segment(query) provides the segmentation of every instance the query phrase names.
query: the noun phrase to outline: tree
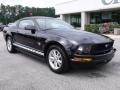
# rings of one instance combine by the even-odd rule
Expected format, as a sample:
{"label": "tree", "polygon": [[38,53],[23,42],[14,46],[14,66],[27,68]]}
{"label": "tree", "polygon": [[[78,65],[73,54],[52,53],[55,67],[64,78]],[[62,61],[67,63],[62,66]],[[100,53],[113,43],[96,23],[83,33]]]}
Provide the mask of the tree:
{"label": "tree", "polygon": [[25,6],[27,7],[20,6],[22,5],[17,5],[13,6],[7,5],[6,6],[2,4],[0,6],[0,22],[4,24],[7,24],[15,21],[19,19],[24,17],[35,16],[45,16],[52,17],[56,17],[55,14],[55,9],[53,7],[49,8],[41,8],[29,7]]}

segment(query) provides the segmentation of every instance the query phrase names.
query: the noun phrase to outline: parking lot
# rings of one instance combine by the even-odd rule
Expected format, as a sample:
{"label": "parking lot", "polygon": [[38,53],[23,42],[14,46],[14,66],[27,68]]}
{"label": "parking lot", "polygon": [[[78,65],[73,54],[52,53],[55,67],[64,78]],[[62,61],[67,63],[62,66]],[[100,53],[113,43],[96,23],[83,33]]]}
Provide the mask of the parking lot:
{"label": "parking lot", "polygon": [[117,50],[116,54],[113,60],[108,64],[104,66],[97,67],[91,68],[79,68],[81,67],[74,68],[69,72],[65,74],[61,75],[56,74],[50,71],[48,67],[42,58],[38,58],[24,54],[21,53],[11,54],[7,52],[5,42],[3,38],[2,32],[0,32],[0,90],[120,90],[120,38],[114,38],[115,40],[115,44],[114,46]]}

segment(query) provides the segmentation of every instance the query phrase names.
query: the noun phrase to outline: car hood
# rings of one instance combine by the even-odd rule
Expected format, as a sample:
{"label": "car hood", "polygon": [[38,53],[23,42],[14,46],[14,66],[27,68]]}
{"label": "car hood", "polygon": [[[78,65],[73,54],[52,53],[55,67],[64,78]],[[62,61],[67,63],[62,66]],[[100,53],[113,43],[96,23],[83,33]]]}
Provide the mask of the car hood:
{"label": "car hood", "polygon": [[86,43],[98,43],[96,44],[101,43],[105,43],[110,42],[113,40],[105,36],[96,34],[95,33],[91,33],[86,31],[71,29],[52,29],[54,30],[49,30],[46,32],[53,34],[53,35],[57,35],[65,38],[69,40],[70,41],[76,42],[75,41],[78,43],[83,43],[81,44]]}

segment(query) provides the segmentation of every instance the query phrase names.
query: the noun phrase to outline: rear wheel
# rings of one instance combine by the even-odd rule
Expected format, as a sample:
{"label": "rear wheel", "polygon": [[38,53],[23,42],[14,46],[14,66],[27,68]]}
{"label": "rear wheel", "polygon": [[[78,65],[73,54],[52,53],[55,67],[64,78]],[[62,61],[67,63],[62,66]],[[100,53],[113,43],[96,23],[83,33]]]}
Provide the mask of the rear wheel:
{"label": "rear wheel", "polygon": [[6,44],[8,52],[13,53],[16,51],[13,45],[13,42],[11,37],[7,37]]}
{"label": "rear wheel", "polygon": [[46,56],[48,64],[50,68],[53,72],[57,73],[61,74],[59,73],[64,73],[68,71],[69,69],[69,64],[67,56],[64,51],[65,50],[63,50],[58,46],[51,46],[48,50]]}

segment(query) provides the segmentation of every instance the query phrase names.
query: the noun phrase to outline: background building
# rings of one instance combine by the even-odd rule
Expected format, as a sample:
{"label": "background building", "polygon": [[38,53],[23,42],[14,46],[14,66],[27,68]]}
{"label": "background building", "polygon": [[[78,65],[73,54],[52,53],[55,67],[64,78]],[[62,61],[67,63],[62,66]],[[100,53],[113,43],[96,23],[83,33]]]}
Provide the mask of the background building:
{"label": "background building", "polygon": [[60,18],[65,21],[71,24],[76,27],[81,27],[82,30],[84,30],[86,24],[94,24],[98,23],[111,22],[116,22],[120,23],[120,0],[72,0],[70,1],[64,2],[56,5],[55,8],[56,11],[56,15],[60,15]]}

